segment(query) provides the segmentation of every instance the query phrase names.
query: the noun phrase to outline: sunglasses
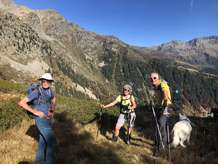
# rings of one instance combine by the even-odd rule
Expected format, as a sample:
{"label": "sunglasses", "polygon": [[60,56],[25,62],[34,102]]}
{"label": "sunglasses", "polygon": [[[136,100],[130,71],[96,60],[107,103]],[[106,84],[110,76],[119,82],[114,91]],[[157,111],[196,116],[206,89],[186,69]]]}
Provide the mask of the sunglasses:
{"label": "sunglasses", "polygon": [[128,91],[129,92],[131,90],[125,89],[122,90],[124,91]]}
{"label": "sunglasses", "polygon": [[156,77],[150,77],[150,80],[156,80],[158,78]]}

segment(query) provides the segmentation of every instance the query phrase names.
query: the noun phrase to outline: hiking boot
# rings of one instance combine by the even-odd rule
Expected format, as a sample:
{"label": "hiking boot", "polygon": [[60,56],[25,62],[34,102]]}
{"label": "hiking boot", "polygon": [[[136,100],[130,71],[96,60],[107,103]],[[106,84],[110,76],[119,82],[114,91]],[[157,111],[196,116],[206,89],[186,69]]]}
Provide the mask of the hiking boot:
{"label": "hiking boot", "polygon": [[126,144],[128,144],[129,146],[130,142],[130,137],[128,135],[126,138]]}
{"label": "hiking boot", "polygon": [[113,135],[112,140],[113,142],[117,142],[118,140],[118,136]]}
{"label": "hiking boot", "polygon": [[154,145],[153,152],[153,156],[160,156],[164,151],[165,153],[165,149],[160,145]]}
{"label": "hiking boot", "polygon": [[[165,147],[167,146],[163,145],[165,146],[159,145],[158,148],[158,152],[161,153],[165,151]],[[164,147],[164,148],[163,149],[163,147]]]}

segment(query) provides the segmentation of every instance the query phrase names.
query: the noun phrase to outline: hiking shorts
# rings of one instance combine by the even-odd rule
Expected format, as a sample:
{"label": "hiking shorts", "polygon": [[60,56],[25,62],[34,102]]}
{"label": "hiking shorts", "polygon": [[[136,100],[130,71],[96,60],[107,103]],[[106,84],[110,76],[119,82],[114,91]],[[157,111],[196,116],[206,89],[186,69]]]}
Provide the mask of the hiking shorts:
{"label": "hiking shorts", "polygon": [[[116,128],[121,128],[125,123],[125,121],[128,125],[127,120],[127,114],[125,114],[121,113],[119,116],[119,117],[116,124]],[[134,127],[134,123],[135,123],[136,116],[135,112],[131,112],[130,115],[130,121],[129,125],[130,123],[129,127],[132,128]]]}

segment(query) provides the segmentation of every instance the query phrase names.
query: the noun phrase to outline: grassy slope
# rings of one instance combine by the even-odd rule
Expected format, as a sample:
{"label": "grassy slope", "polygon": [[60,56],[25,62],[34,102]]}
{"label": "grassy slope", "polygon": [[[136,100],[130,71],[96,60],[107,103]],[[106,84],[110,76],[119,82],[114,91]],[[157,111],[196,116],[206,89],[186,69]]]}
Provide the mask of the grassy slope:
{"label": "grassy slope", "polygon": [[[164,162],[164,160],[158,160],[158,158],[153,158],[151,148],[152,141],[144,139],[137,138],[133,141],[134,145],[127,147],[122,139],[119,140],[118,144],[114,144],[110,142],[115,121],[116,121],[117,109],[109,111],[102,116],[105,118],[106,123],[102,123],[105,127],[106,130],[100,133],[96,141],[96,137],[97,128],[95,122],[83,125],[80,123],[86,123],[95,118],[99,108],[98,103],[90,100],[58,96],[58,104],[54,122],[54,128],[57,136],[59,147],[59,151],[57,154],[57,159],[58,163],[147,163]],[[1,132],[0,137],[0,163],[17,163],[25,161],[32,162],[34,158],[37,141],[36,129],[32,120],[30,120],[26,114],[17,104],[20,98],[24,96],[26,85],[21,85],[0,80],[1,87],[0,94],[1,103],[0,101],[0,128]],[[134,131],[134,136],[138,138],[138,133]]]}
{"label": "grassy slope", "polygon": [[[152,156],[152,136],[154,129],[151,113],[147,111],[138,112],[136,125],[137,126],[132,135],[133,139],[130,146],[126,145],[123,140],[123,134],[121,131],[121,137],[118,143],[111,143],[111,137],[117,117],[117,109],[103,112],[102,128],[97,139],[97,126],[95,121],[88,124],[81,124],[86,123],[95,117],[99,109],[98,103],[90,100],[58,96],[58,102],[57,111],[54,118],[54,128],[58,141],[59,146],[57,154],[57,163],[167,163],[166,156],[160,155],[157,157]],[[31,162],[33,161],[37,144],[37,138],[36,129],[34,126],[34,121],[30,120],[24,111],[18,107],[17,103],[24,94],[26,86],[7,82],[8,81],[0,81],[1,88],[0,91],[0,143],[0,163],[8,163]],[[193,127],[193,131],[191,139],[191,143],[186,149],[180,148],[176,149],[172,149],[172,163],[217,163],[218,161],[216,158],[217,152],[217,141],[215,137],[217,130],[212,121],[201,119],[190,119],[195,122],[197,126]]]}

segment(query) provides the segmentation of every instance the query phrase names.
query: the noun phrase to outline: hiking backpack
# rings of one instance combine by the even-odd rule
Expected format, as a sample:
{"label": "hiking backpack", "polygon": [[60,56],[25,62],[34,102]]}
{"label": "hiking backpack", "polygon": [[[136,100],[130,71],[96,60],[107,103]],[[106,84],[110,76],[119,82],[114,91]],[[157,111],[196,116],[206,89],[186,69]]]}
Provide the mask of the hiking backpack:
{"label": "hiking backpack", "polygon": [[[34,91],[37,90],[39,93],[40,96],[42,94],[40,88],[39,90],[40,85],[35,83],[34,83],[30,84],[30,85],[27,90],[26,92],[28,96],[29,95]],[[28,111],[26,111],[28,115],[31,119],[33,119],[35,115],[32,113]],[[33,101],[26,103],[30,106],[32,106],[34,101],[36,100],[31,100]]]}

